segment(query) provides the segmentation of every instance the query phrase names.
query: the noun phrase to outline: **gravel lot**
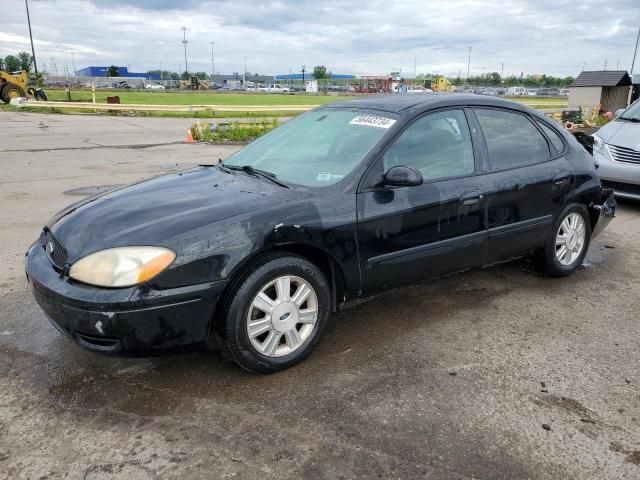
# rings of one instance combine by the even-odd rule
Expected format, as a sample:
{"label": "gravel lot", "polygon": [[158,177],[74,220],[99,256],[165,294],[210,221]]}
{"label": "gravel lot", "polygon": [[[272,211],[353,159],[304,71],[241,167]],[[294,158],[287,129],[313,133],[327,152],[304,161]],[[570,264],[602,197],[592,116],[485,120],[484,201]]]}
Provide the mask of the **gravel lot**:
{"label": "gravel lot", "polygon": [[253,376],[223,361],[216,352],[144,359],[112,359],[89,354],[59,335],[44,317],[31,296],[22,268],[23,253],[52,213],[79,198],[75,189],[120,184],[223,157],[236,148],[182,144],[189,120],[0,113],[0,246],[0,478],[64,478],[68,479],[151,478],[508,478],[640,478],[640,321],[640,203],[623,203],[608,230],[593,243],[583,267],[569,279],[550,279],[532,273],[525,260],[459,274],[387,293],[334,316],[320,347],[306,362],[288,371],[270,376]]}

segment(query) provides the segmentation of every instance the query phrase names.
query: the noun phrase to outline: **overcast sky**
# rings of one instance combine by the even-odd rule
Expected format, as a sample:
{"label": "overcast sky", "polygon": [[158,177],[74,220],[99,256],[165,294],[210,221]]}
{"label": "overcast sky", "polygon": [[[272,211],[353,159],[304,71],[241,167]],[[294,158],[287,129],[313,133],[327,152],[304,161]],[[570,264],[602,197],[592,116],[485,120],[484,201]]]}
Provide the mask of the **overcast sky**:
{"label": "overcast sky", "polygon": [[[322,63],[335,73],[381,74],[399,70],[413,75],[415,59],[418,72],[430,72],[448,75],[466,74],[468,49],[472,45],[471,72],[475,74],[500,70],[504,62],[504,74],[541,73],[565,76],[579,74],[585,61],[587,70],[602,69],[606,60],[609,69],[630,69],[640,19],[640,0],[458,0],[450,2],[438,0],[331,1],[315,0],[208,1],[190,0],[29,0],[37,63],[49,71],[52,56],[60,73],[66,63],[71,69],[73,51],[77,69],[91,65],[129,65],[132,71],[146,71],[152,69],[185,70],[181,26],[187,26],[189,70],[211,72],[211,42],[215,42],[214,49],[215,71],[223,73],[242,72],[245,55],[247,59],[247,71],[268,74],[298,72],[303,64],[309,69]],[[30,49],[24,0],[2,0],[3,9],[0,18],[0,56]],[[640,61],[638,57],[635,70],[640,73]]]}

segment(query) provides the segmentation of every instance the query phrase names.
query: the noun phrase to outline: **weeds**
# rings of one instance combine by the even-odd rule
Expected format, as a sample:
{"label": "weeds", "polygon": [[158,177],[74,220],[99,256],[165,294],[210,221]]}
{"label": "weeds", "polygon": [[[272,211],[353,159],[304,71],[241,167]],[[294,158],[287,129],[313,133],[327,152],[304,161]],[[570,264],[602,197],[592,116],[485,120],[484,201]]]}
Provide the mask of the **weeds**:
{"label": "weeds", "polygon": [[249,142],[265,134],[280,125],[277,119],[271,119],[263,118],[260,122],[246,123],[240,123],[236,122],[225,124],[220,124],[198,123],[192,126],[191,130],[194,140],[199,141],[218,143],[219,142],[233,142],[244,143]]}

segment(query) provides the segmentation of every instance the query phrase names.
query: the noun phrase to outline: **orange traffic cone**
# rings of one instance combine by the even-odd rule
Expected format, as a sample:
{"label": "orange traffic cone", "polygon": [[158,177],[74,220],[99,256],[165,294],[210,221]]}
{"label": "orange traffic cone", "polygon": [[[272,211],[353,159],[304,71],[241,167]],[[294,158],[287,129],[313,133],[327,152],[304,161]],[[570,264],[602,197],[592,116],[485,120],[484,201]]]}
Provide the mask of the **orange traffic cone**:
{"label": "orange traffic cone", "polygon": [[188,129],[187,132],[186,142],[189,143],[195,143],[191,129]]}

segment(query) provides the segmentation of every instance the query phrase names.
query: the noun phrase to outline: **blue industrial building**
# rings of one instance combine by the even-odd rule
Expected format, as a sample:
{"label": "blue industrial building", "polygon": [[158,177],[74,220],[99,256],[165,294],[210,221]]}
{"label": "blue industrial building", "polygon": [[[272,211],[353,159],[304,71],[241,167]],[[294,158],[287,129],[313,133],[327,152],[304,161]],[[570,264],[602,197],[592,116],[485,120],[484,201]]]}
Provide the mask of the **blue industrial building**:
{"label": "blue industrial building", "polygon": [[[76,71],[76,76],[95,77],[106,77],[108,72],[109,66],[89,66]],[[117,67],[118,71],[118,77],[133,78],[142,78],[150,80],[160,80],[159,74],[155,74],[151,75],[146,72],[129,72],[127,67]]]}
{"label": "blue industrial building", "polygon": [[[275,81],[296,80],[303,80],[303,76],[302,73],[297,73],[293,74],[283,74],[275,76]],[[356,79],[355,75],[343,74],[331,74],[329,78],[333,80],[343,80]],[[305,72],[304,80],[313,80],[312,70],[308,72]]]}

